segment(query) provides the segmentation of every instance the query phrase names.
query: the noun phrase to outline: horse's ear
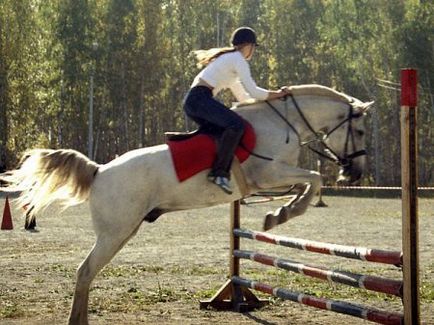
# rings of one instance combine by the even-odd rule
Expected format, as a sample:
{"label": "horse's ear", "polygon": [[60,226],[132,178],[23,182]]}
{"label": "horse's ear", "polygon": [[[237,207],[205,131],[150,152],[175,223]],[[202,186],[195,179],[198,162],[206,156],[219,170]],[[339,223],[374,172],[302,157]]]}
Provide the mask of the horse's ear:
{"label": "horse's ear", "polygon": [[371,101],[369,102],[364,102],[360,107],[361,112],[365,113],[366,114],[370,108],[374,105],[375,101]]}

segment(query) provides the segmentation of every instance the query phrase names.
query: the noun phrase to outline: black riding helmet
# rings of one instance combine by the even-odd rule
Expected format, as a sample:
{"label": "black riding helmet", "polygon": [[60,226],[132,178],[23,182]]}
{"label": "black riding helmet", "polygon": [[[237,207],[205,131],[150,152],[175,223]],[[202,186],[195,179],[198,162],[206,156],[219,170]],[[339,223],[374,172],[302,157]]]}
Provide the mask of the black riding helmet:
{"label": "black riding helmet", "polygon": [[255,32],[252,28],[248,27],[240,27],[235,30],[232,34],[231,38],[231,42],[234,46],[246,43],[254,44],[258,46]]}

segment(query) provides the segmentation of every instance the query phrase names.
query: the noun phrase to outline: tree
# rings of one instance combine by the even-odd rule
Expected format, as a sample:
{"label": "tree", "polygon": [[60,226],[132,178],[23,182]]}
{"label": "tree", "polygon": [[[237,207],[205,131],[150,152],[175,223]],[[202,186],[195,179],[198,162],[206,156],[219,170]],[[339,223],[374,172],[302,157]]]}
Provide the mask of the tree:
{"label": "tree", "polygon": [[62,103],[59,114],[59,128],[61,143],[58,145],[72,147],[82,152],[87,152],[87,128],[86,128],[88,117],[86,108],[88,103],[88,98],[87,94],[93,36],[92,30],[93,22],[89,6],[87,0],[68,0],[59,2],[59,14],[56,26],[56,37],[61,47],[61,51],[59,59],[59,68],[61,72],[62,93],[61,98]]}
{"label": "tree", "polygon": [[[261,87],[276,88],[287,84],[317,83],[336,88],[362,100],[376,100],[376,108],[367,118],[368,149],[369,153],[366,183],[381,185],[400,185],[399,154],[399,70],[404,67],[416,67],[419,72],[419,102],[420,184],[433,183],[434,119],[434,66],[433,47],[434,5],[432,1],[414,0],[403,1],[339,0],[334,1],[300,0],[188,0],[98,0],[52,0],[2,0],[0,4],[0,169],[6,163],[11,167],[24,150],[37,146],[73,148],[87,153],[89,110],[89,81],[94,75],[94,130],[96,161],[106,162],[130,149],[162,143],[165,130],[193,129],[183,114],[182,101],[195,75],[199,72],[192,51],[229,45],[230,34],[237,27],[246,25],[256,29],[260,45],[250,67],[254,78]],[[316,156],[304,152],[300,162],[306,168],[316,169]],[[230,106],[233,98],[227,91],[218,98]]]}

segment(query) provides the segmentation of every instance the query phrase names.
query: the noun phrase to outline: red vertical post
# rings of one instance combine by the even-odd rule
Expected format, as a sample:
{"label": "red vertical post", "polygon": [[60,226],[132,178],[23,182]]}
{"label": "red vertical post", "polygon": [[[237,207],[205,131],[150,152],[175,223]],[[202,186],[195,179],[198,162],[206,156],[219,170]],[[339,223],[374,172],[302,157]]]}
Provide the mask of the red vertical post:
{"label": "red vertical post", "polygon": [[420,286],[419,273],[419,232],[417,191],[418,183],[417,150],[417,71],[413,69],[401,69],[401,167],[402,189],[402,237],[403,259],[403,279],[404,285],[403,289],[404,321],[405,325],[420,324],[420,303],[419,290]]}

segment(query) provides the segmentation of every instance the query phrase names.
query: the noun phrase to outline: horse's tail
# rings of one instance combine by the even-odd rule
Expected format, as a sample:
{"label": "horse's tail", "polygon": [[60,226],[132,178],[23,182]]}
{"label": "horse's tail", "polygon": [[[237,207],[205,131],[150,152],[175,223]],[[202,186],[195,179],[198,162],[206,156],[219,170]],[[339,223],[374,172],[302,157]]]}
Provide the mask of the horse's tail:
{"label": "horse's tail", "polygon": [[91,186],[98,171],[99,165],[92,161],[82,154],[74,150],[67,150],[35,149],[26,153],[21,161],[21,167],[8,173],[5,179],[14,186],[24,189],[18,201],[29,208],[28,212],[33,216],[39,211],[46,207],[54,201],[59,200],[63,201],[65,207],[71,206],[85,201],[89,196]]}

